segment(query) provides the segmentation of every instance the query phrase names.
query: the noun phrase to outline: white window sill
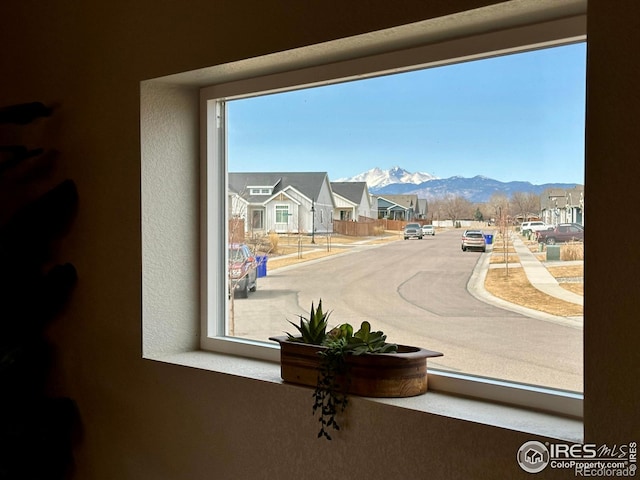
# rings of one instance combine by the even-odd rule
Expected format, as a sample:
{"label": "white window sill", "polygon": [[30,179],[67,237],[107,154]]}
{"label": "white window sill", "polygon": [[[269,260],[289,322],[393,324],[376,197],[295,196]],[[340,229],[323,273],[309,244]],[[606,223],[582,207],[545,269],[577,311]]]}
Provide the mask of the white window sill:
{"label": "white window sill", "polygon": [[[577,443],[583,443],[583,423],[579,420],[543,412],[444,393],[430,390],[424,395],[405,398],[362,398],[363,401],[371,401],[412,410],[530,434],[536,438],[542,437]],[[276,363],[203,351],[192,351],[168,355],[147,359],[168,363],[251,379],[280,385],[284,388],[309,388],[283,383],[280,377],[280,366]]]}

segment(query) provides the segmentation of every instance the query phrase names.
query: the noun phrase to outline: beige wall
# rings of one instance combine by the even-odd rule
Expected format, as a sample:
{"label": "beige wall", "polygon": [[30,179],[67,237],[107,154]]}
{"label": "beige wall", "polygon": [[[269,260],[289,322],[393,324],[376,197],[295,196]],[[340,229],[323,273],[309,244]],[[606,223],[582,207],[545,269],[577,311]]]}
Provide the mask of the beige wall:
{"label": "beige wall", "polygon": [[[18,141],[59,149],[61,157],[52,181],[70,176],[78,183],[81,207],[71,233],[61,245],[60,260],[75,263],[81,277],[69,308],[51,331],[59,351],[54,390],[77,400],[85,430],[75,452],[77,478],[87,479],[325,479],[326,472],[372,462],[368,478],[525,478],[515,461],[515,451],[531,435],[355,400],[352,404],[347,427],[334,442],[316,441],[308,403],[310,391],[141,360],[141,285],[139,81],[420,20],[498,2],[483,0],[347,1],[343,0],[129,1],[6,1],[2,4],[0,105],[37,100],[60,105],[55,115]],[[640,137],[637,132],[640,26],[640,8],[635,0],[589,0],[587,187],[589,191],[586,287],[586,432],[588,441],[619,443],[640,439],[638,423],[638,321],[637,242],[624,235],[611,237],[611,229],[627,225],[640,197],[637,186]],[[538,478],[551,478],[554,472],[547,471]],[[356,478],[337,473],[334,478]]]}

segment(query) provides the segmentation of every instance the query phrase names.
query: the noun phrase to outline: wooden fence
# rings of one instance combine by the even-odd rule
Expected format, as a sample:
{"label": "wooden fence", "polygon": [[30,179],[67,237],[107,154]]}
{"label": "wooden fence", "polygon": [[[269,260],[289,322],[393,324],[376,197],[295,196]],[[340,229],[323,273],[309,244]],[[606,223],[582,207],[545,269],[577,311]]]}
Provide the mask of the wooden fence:
{"label": "wooden fence", "polygon": [[[362,237],[373,236],[380,236],[385,230],[396,231],[402,231],[408,222],[403,220],[375,219],[364,217],[360,217],[358,222],[333,220],[333,232],[341,235]],[[228,231],[229,233],[229,241],[235,243],[245,242],[245,228],[243,219],[233,219],[229,221]],[[423,224],[428,222],[424,220],[415,220],[411,222]]]}
{"label": "wooden fence", "polygon": [[[362,217],[357,222],[351,221],[347,221],[333,220],[333,232],[339,234],[350,236],[372,236],[381,235],[385,230],[398,231],[402,231],[408,222],[403,220],[373,219]],[[423,220],[416,220],[415,223],[429,223]]]}

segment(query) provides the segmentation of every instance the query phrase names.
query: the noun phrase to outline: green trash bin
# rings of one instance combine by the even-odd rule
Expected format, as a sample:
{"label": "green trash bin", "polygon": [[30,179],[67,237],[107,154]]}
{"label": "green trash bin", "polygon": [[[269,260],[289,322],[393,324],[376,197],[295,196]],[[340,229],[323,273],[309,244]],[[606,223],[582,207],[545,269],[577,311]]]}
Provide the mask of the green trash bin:
{"label": "green trash bin", "polygon": [[546,257],[547,261],[559,261],[560,259],[560,246],[558,245],[547,245],[546,248]]}

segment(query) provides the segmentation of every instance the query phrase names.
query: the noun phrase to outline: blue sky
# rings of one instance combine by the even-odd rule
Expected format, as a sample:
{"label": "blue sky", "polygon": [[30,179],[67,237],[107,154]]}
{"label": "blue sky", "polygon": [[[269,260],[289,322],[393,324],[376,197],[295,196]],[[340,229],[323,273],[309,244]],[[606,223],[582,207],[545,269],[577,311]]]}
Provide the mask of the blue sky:
{"label": "blue sky", "polygon": [[328,86],[228,102],[228,154],[230,171],[327,171],[331,180],[352,176],[375,167],[386,169],[398,165],[412,172],[426,172],[441,178],[482,175],[502,181],[522,180],[537,184],[556,182],[584,183],[584,120],[586,43],[548,49]]}

